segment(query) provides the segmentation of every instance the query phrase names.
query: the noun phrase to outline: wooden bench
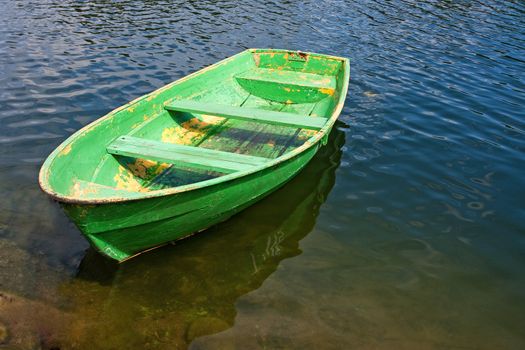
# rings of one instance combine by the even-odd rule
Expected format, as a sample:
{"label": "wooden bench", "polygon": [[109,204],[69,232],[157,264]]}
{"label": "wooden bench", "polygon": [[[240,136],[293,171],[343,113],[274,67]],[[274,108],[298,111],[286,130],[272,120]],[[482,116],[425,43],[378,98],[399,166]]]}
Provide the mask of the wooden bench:
{"label": "wooden bench", "polygon": [[201,114],[227,118],[251,121],[278,125],[282,125],[297,128],[310,129],[317,130],[322,128],[326,123],[328,119],[319,117],[304,116],[292,113],[271,111],[262,109],[238,107],[194,101],[184,100],[186,101],[175,101],[165,106],[165,110],[176,112],[183,112],[195,114]]}
{"label": "wooden bench", "polygon": [[284,103],[315,103],[336,93],[337,85],[337,80],[335,76],[325,75],[321,75],[290,70],[283,70],[267,68],[257,68],[246,71],[235,76],[237,83],[246,91],[255,96],[268,100]]}
{"label": "wooden bench", "polygon": [[187,146],[167,143],[127,136],[121,136],[106,147],[108,153],[115,155],[152,160],[171,164],[227,173],[238,171],[242,171],[269,161],[269,159],[265,158],[220,151],[197,147]]}
{"label": "wooden bench", "polygon": [[235,76],[236,80],[243,80],[265,82],[265,83],[285,85],[295,87],[330,90],[334,91],[336,88],[336,80],[335,76],[328,76],[309,73],[305,73],[297,71],[282,70],[267,68],[257,68],[242,73]]}

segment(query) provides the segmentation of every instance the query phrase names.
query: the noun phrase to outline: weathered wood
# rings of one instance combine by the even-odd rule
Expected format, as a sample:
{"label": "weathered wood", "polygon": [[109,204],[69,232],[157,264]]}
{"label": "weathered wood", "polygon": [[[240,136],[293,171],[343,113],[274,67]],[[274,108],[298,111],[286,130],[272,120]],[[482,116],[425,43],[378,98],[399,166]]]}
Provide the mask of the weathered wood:
{"label": "weathered wood", "polygon": [[290,104],[314,103],[334,94],[336,89],[336,81],[335,76],[315,74],[298,71],[280,69],[260,68],[248,70],[235,76],[237,83],[247,91],[256,96],[273,101]]}
{"label": "weathered wood", "polygon": [[336,86],[336,81],[335,76],[331,76],[308,73],[286,70],[263,68],[249,70],[238,75],[236,75],[236,80],[242,80],[259,81],[268,83],[281,84],[297,87],[305,87],[319,89],[326,89],[335,90]]}
{"label": "weathered wood", "polygon": [[202,148],[172,144],[133,137],[131,136],[122,136],[113,141],[107,148],[108,153],[116,155],[158,161],[178,165],[198,168],[201,169],[226,173],[245,170],[251,167],[261,165],[269,160],[265,158],[219,151]]}
{"label": "weathered wood", "polygon": [[328,119],[317,117],[303,116],[292,113],[270,111],[266,110],[251,108],[238,107],[207,103],[203,103],[195,101],[175,101],[165,106],[165,109],[170,111],[209,115],[234,119],[247,120],[257,122],[261,122],[276,125],[280,125],[292,127],[317,130],[322,128],[326,123]]}
{"label": "weathered wood", "polygon": [[99,198],[102,196],[120,196],[124,195],[131,198],[135,196],[140,197],[139,193],[130,193],[129,191],[99,184],[94,182],[82,180],[79,179],[74,181],[72,188],[72,192],[76,195],[85,198]]}

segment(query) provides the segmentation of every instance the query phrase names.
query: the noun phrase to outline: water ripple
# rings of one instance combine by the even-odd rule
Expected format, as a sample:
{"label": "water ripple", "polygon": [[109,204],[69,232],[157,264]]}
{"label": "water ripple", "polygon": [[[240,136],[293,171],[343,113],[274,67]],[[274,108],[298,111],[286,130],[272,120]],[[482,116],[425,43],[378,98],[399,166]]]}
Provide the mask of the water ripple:
{"label": "water ripple", "polygon": [[[185,75],[249,47],[273,47],[322,52],[351,58],[351,89],[337,129],[347,136],[334,189],[321,209],[314,234],[300,244],[305,253],[286,264],[290,275],[281,269],[266,282],[278,286],[261,297],[264,302],[292,290],[298,309],[280,318],[264,318],[267,307],[238,305],[237,348],[253,348],[246,334],[260,334],[258,346],[292,348],[312,346],[301,335],[323,330],[321,347],[336,339],[338,347],[389,348],[523,348],[524,275],[525,229],[525,121],[525,7],[522,1],[347,1],[161,1],[45,1],[25,0],[4,2],[0,16],[0,164],[1,188],[0,237],[28,254],[70,279],[86,245],[56,206],[39,192],[36,179],[39,165],[52,150],[71,133],[114,108]],[[295,336],[287,336],[280,330],[289,328],[284,319],[299,327]],[[205,308],[193,311],[192,318],[210,311]],[[302,319],[315,320],[315,326],[304,324]],[[317,276],[308,267],[324,271]],[[383,344],[376,339],[395,339]],[[256,322],[245,315],[255,313]],[[276,331],[270,326],[285,324]]]}

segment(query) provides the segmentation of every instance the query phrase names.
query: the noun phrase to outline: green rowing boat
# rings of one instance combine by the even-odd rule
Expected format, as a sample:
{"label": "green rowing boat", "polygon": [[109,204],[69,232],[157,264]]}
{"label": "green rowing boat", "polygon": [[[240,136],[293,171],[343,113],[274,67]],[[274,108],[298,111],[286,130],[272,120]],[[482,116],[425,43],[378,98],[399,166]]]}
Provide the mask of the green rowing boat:
{"label": "green rowing boat", "polygon": [[286,183],[306,165],[326,140],[342,109],[347,92],[349,76],[349,61],[344,58],[297,51],[250,49],[165,86],[118,108],[75,133],[52,152],[41,168],[39,182],[42,189],[61,204],[68,215],[97,250],[108,257],[122,261],[142,252],[185,237],[225,220]]}

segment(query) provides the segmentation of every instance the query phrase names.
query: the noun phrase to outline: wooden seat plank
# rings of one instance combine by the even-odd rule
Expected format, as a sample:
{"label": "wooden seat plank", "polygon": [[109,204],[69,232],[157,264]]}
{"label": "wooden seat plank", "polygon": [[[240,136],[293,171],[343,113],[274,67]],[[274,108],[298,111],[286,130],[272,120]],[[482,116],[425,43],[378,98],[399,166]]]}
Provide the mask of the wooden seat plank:
{"label": "wooden seat plank", "polygon": [[226,173],[245,170],[251,167],[258,166],[270,160],[265,158],[220,151],[197,147],[187,146],[167,143],[127,136],[121,136],[106,147],[108,153],[115,155],[158,161],[171,164],[197,168]]}
{"label": "wooden seat plank", "polygon": [[255,69],[252,69],[237,75],[234,77],[238,80],[244,80],[259,81],[277,84],[311,88],[316,89],[335,90],[336,86],[336,80],[335,76],[328,76],[309,73],[305,73],[297,71],[283,70],[264,68],[259,68]]}
{"label": "wooden seat plank", "polygon": [[185,100],[183,101],[175,101],[165,106],[165,109],[169,111],[191,113],[209,115],[233,119],[247,120],[257,122],[300,128],[317,130],[322,128],[326,123],[328,119],[319,117],[304,116],[292,113],[271,111],[261,109],[253,108],[238,107],[194,101]]}

